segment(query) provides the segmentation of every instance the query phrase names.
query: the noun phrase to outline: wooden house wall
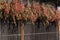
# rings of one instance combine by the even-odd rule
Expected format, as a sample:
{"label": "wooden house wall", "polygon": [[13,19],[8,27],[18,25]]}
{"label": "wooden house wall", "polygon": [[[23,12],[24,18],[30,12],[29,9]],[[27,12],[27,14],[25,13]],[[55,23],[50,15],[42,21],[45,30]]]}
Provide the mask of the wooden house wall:
{"label": "wooden house wall", "polygon": [[[57,30],[58,32],[57,27],[56,25],[51,23],[47,28],[44,28],[42,24],[41,23],[39,28],[38,29],[37,24],[33,26],[34,25],[30,24],[26,23],[24,28],[25,32],[25,40],[58,40],[58,34]],[[8,29],[9,25],[10,24],[6,24],[0,23],[0,39],[3,40],[20,40],[21,36],[18,35],[18,36],[15,34],[20,34],[20,25],[19,23],[18,29],[12,27],[14,26],[10,25],[10,29]],[[47,33],[50,32],[52,33]],[[13,31],[13,29],[14,29],[14,30]],[[36,33],[38,34],[35,34]],[[6,35],[7,35],[7,36],[6,37]]]}

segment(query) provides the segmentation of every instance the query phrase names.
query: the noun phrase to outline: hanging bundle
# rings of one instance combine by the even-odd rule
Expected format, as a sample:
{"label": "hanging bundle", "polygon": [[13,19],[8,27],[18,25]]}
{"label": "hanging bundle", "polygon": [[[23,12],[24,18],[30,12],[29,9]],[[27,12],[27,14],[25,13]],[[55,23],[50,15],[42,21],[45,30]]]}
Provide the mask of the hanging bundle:
{"label": "hanging bundle", "polygon": [[[2,7],[0,7],[0,17],[2,18],[7,20],[7,18],[12,17],[10,18],[14,21],[12,22],[16,24],[17,21],[15,20],[19,20],[23,21],[23,20],[27,21],[31,21],[33,25],[37,20],[38,18],[45,24],[46,21],[48,23],[50,20],[51,22],[56,20],[57,19],[56,16],[59,16],[55,13],[56,11],[54,7],[51,6],[53,5],[48,5],[44,3],[42,4],[36,3],[34,0],[32,4],[30,4],[29,0],[26,1],[28,2],[24,5],[23,3],[22,5],[22,0],[21,1],[13,0],[12,3],[10,3],[6,2],[8,3],[4,2],[1,3]],[[1,10],[2,10],[2,11],[1,12]],[[2,16],[3,17],[1,17],[1,16]]]}
{"label": "hanging bundle", "polygon": [[56,11],[54,7],[51,5],[46,6],[48,7],[48,11],[49,21],[52,21],[50,22],[55,21],[56,17],[56,12],[54,11]]}

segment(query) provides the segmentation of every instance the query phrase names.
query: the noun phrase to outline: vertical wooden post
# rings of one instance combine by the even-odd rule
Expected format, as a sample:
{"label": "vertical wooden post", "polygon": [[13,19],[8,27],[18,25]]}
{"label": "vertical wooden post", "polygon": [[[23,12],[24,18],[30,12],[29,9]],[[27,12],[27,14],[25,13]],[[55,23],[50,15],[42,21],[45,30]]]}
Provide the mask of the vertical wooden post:
{"label": "vertical wooden post", "polygon": [[59,34],[59,40],[60,40],[60,19],[58,22]]}
{"label": "vertical wooden post", "polygon": [[21,28],[21,40],[24,40],[24,23],[22,23]]}

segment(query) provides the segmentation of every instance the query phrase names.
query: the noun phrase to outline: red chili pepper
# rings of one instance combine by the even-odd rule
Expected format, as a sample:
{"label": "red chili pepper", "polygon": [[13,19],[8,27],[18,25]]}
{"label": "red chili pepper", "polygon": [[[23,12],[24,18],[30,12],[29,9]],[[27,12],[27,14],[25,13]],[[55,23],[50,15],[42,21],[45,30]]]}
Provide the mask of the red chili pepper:
{"label": "red chili pepper", "polygon": [[21,7],[20,3],[18,2],[16,2],[15,5],[15,11],[18,12],[20,11]]}

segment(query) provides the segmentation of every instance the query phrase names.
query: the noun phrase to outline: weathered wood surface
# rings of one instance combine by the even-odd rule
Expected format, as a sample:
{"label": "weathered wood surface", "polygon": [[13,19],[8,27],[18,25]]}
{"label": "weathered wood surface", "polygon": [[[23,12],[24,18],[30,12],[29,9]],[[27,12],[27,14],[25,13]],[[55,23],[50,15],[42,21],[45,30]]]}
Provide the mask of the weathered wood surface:
{"label": "weathered wood surface", "polygon": [[[50,27],[49,27],[45,29],[44,28],[42,24],[40,24],[40,28],[37,27],[37,24],[33,26],[32,24],[25,24],[24,31],[25,34],[38,33],[51,32],[57,32],[57,30],[55,24],[51,25],[53,24],[51,23]],[[57,40],[57,35],[59,34],[55,33],[51,33],[53,34],[42,34],[30,35],[25,35],[25,36],[24,40]],[[5,35],[9,34],[7,35],[14,34],[20,34],[20,25],[19,23],[18,30],[17,28],[15,32],[14,33],[13,27],[14,26],[10,25],[10,29],[8,31],[8,25],[4,24],[3,23],[0,29],[1,34],[0,35]],[[0,36],[0,39],[3,40],[22,40],[20,38],[22,37],[19,36]],[[1,24],[0,23],[0,25],[1,25]],[[14,29],[15,29],[15,28],[14,27]],[[39,29],[39,30],[38,31],[38,29]],[[17,31],[19,32],[16,32]]]}

